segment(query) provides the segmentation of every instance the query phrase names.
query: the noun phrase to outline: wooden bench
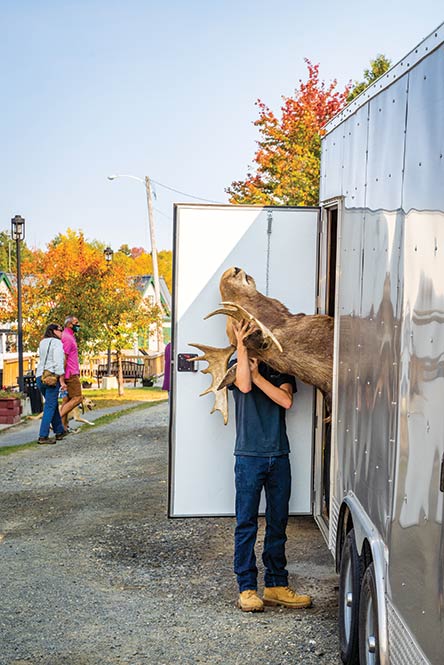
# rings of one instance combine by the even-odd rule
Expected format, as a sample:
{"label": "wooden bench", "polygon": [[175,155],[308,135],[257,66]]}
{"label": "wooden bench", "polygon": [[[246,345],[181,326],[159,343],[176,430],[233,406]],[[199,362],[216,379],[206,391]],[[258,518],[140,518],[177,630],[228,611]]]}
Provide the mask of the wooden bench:
{"label": "wooden bench", "polygon": [[[143,378],[144,367],[143,363],[137,363],[133,361],[128,361],[122,360],[122,372],[124,380],[134,380],[134,388],[136,385],[137,380]],[[99,364],[97,368],[95,376],[97,380],[98,388],[100,388],[100,381],[105,376],[113,376],[118,377],[118,362],[114,361],[110,363],[110,370],[108,373],[108,364]]]}

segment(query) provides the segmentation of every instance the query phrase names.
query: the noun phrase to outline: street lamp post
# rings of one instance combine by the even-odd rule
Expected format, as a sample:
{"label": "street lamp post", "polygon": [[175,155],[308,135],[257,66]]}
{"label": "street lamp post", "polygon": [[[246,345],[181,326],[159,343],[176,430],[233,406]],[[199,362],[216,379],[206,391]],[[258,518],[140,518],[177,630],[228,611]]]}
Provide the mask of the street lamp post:
{"label": "street lamp post", "polygon": [[[153,282],[155,298],[155,303],[160,309],[161,305],[160,292],[160,287],[157,252],[155,234],[154,218],[152,200],[151,184],[148,175],[143,179],[137,176],[126,174],[116,174],[107,177],[111,181],[121,177],[125,177],[137,180],[145,184],[147,200],[148,215],[153,271]],[[158,351],[163,351],[163,343],[162,326],[158,322],[156,326],[157,332],[157,343]]]}
{"label": "street lamp post", "polygon": [[[109,268],[113,259],[114,252],[109,246],[105,248],[104,253],[105,260],[107,265],[107,269]],[[107,375],[110,376],[111,374],[111,345],[109,340],[108,344],[107,355]]]}
{"label": "street lamp post", "polygon": [[18,314],[17,318],[18,326],[18,380],[19,390],[23,393],[24,387],[23,354],[23,340],[22,317],[22,302],[21,279],[21,243],[25,236],[25,220],[21,216],[17,215],[11,220],[11,238],[16,241],[16,263],[17,285],[17,306]]}

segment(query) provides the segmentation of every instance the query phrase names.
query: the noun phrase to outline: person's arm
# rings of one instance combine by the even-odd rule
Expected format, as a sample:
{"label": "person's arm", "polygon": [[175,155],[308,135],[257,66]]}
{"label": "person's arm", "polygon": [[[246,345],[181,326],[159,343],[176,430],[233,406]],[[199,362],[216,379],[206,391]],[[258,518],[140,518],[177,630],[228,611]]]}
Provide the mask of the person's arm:
{"label": "person's arm", "polygon": [[67,390],[64,373],[65,369],[65,356],[63,346],[60,341],[56,346],[54,353],[54,358],[57,370],[55,371],[59,376],[60,385],[63,390]]}
{"label": "person's arm", "polygon": [[290,383],[284,383],[279,386],[276,386],[263,377],[258,370],[258,359],[250,359],[250,369],[252,382],[273,401],[280,406],[288,410],[292,405],[293,401],[293,390]]}
{"label": "person's arm", "polygon": [[236,338],[237,348],[237,360],[235,384],[240,391],[244,393],[247,393],[251,391],[252,386],[249,361],[247,348],[245,347],[244,340],[249,331],[250,326],[249,322],[245,322],[242,324],[234,321],[232,325],[234,334]]}

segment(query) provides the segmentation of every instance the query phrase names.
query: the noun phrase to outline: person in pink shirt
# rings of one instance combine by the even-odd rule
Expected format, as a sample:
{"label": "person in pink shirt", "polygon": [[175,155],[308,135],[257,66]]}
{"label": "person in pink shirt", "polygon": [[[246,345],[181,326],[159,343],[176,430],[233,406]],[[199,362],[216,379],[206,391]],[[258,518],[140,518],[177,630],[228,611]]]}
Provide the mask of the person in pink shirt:
{"label": "person in pink shirt", "polygon": [[77,342],[75,338],[75,333],[79,331],[80,325],[77,317],[73,316],[68,316],[65,320],[65,327],[61,337],[65,356],[65,380],[67,387],[68,395],[64,398],[60,409],[60,413],[65,430],[68,431],[68,416],[69,412],[81,403],[83,399],[82,390],[80,380],[80,372]]}

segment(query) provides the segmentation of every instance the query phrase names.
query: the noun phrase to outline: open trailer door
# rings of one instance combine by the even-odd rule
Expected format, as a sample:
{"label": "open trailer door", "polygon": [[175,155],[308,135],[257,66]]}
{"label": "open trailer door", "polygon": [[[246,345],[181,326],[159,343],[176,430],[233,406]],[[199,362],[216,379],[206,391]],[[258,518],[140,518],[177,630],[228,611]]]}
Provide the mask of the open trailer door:
{"label": "open trailer door", "polygon": [[[200,372],[208,366],[204,360],[190,364],[185,361],[187,354],[196,354],[197,350],[188,344],[194,342],[217,347],[227,347],[229,343],[225,332],[226,316],[217,315],[205,321],[204,317],[220,304],[219,281],[223,271],[232,266],[238,266],[254,277],[259,291],[281,301],[294,313],[315,314],[319,208],[307,208],[177,204],[175,208],[174,227],[174,266],[171,399],[169,490],[169,513],[172,517],[234,515],[234,403],[229,390],[229,421],[225,427],[220,411],[210,414],[214,401],[214,395],[199,396],[211,383],[211,376]],[[310,514],[312,509],[312,478],[314,389],[298,381],[298,390],[292,408],[287,414],[287,428],[291,447],[292,487],[290,510],[291,514]]]}

